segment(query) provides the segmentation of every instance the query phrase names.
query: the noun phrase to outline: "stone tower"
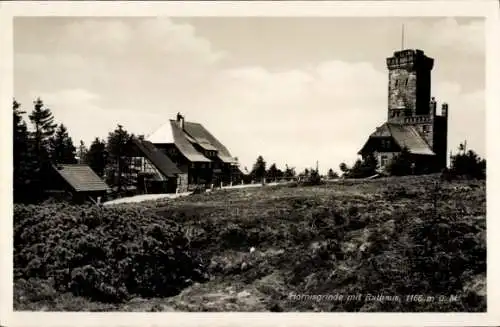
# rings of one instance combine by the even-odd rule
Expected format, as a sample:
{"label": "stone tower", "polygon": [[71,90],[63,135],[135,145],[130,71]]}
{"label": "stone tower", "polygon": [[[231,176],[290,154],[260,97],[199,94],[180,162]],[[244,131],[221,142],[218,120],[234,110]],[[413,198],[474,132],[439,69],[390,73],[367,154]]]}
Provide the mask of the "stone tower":
{"label": "stone tower", "polygon": [[428,57],[420,50],[405,50],[396,52],[393,56],[387,59],[387,66],[389,70],[389,120],[398,120],[397,118],[404,116],[411,116],[428,114],[430,97],[431,83],[431,71],[433,67],[434,59]]}
{"label": "stone tower", "polygon": [[422,50],[409,50],[395,51],[392,57],[386,59],[387,67],[389,71],[388,100],[388,123],[407,125],[412,125],[425,140],[436,155],[435,168],[440,169],[446,167],[447,155],[447,129],[448,105],[444,102],[442,106],[441,115],[437,115],[436,109],[437,104],[434,98],[431,98],[431,73],[434,63],[434,59],[426,56]]}

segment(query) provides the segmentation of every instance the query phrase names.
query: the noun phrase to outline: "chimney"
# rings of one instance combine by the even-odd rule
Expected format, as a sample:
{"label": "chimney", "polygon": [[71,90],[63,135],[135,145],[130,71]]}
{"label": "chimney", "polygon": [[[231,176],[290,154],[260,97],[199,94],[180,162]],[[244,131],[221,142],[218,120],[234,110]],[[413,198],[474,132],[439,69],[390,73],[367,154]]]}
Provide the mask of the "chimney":
{"label": "chimney", "polygon": [[436,97],[432,97],[430,103],[430,114],[432,117],[436,116],[436,112],[437,104],[435,98]]}
{"label": "chimney", "polygon": [[442,106],[441,110],[441,114],[443,117],[447,117],[448,115],[448,105],[447,103],[443,103]]}
{"label": "chimney", "polygon": [[177,113],[177,119],[176,119],[178,124],[181,129],[184,129],[184,117],[179,113]]}

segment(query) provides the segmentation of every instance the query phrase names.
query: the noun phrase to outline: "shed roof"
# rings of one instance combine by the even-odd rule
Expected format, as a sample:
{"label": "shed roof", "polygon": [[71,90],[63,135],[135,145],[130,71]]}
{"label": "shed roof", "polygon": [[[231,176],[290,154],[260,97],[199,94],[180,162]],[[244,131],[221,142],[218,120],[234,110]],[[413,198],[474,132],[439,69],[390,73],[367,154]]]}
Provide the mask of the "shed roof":
{"label": "shed roof", "polygon": [[110,190],[108,186],[88,165],[80,164],[64,164],[62,165],[54,165],[53,167],[58,174],[77,192],[86,192],[105,191]]}

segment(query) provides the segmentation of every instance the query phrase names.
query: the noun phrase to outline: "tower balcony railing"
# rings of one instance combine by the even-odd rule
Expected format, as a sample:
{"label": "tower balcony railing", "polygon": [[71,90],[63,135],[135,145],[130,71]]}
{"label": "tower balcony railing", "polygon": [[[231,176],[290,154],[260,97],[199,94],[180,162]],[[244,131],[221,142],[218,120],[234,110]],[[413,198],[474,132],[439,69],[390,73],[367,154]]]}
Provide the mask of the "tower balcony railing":
{"label": "tower balcony railing", "polygon": [[404,117],[404,123],[429,123],[431,120],[432,119],[428,116],[412,116],[410,117]]}

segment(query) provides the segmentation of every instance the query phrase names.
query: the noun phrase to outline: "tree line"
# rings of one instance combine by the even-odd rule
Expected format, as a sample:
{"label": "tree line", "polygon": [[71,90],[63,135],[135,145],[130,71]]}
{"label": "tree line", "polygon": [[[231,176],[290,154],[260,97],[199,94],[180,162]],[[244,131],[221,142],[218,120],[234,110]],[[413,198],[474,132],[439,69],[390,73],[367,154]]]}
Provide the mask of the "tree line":
{"label": "tree line", "polygon": [[[88,148],[83,141],[79,141],[79,147],[75,147],[66,127],[63,123],[57,124],[51,109],[47,108],[41,99],[37,98],[33,103],[33,107],[26,122],[22,116],[27,113],[14,98],[13,103],[13,158],[14,202],[30,202],[42,200],[49,181],[47,172],[52,169],[52,165],[65,164],[85,163],[110,186],[119,194],[132,182],[124,176],[131,170],[124,155],[125,145],[134,135],[128,132],[119,123],[113,131],[109,132],[107,138],[96,137]],[[303,180],[310,184],[318,183],[321,179],[318,169],[308,168],[297,174],[294,167],[285,166],[283,170],[274,163],[268,167],[264,159],[260,154],[250,172],[242,170],[242,179],[245,183],[296,179]],[[462,176],[469,178],[486,178],[486,160],[481,158],[472,150],[467,151],[464,144],[460,144],[458,153],[451,157],[451,167],[443,172],[447,178]],[[350,168],[343,162],[339,167],[343,177],[352,178],[365,178],[379,173],[377,158],[372,154],[358,160]],[[384,173],[397,176],[415,174],[409,149],[403,149],[399,155],[395,156],[385,169]],[[338,178],[339,174],[330,168],[325,178],[332,179]],[[27,128],[29,122],[31,129]]]}
{"label": "tree line", "polygon": [[33,108],[28,115],[28,122],[22,116],[27,113],[22,108],[21,104],[14,99],[13,104],[13,170],[14,202],[36,202],[44,199],[44,194],[50,183],[48,172],[52,169],[52,165],[84,163],[90,166],[94,172],[102,178],[106,176],[108,185],[116,187],[120,191],[125,185],[123,174],[128,168],[123,156],[124,146],[133,135],[129,133],[119,124],[114,131],[108,134],[107,139],[96,137],[88,148],[82,140],[76,149],[67,128],[63,123],[57,124],[50,108],[46,107],[41,99],[37,98],[33,103]]}
{"label": "tree line", "polygon": [[[275,163],[271,164],[268,169],[266,162],[260,154],[256,160],[253,166],[251,171],[246,174],[247,180],[260,181],[264,180],[272,182],[275,181],[295,179],[302,179],[300,180],[309,179],[311,180],[316,179],[322,179],[317,168],[305,168],[301,173],[296,173],[295,167],[290,167],[286,164],[284,170],[279,169]],[[331,167],[327,173],[327,179],[333,179],[340,177]]]}
{"label": "tree line", "polygon": [[[399,154],[393,157],[385,168],[380,170],[378,161],[373,153],[368,154],[365,158],[356,160],[353,166],[349,167],[346,163],[341,163],[339,167],[343,177],[352,178],[366,178],[380,173],[392,176],[401,176],[425,173],[427,171],[417,171],[408,148],[403,148]],[[457,178],[482,179],[486,179],[486,159],[482,158],[473,150],[467,150],[464,142],[459,145],[457,154],[450,156],[450,168],[445,168],[441,171],[443,178],[450,179]]]}

